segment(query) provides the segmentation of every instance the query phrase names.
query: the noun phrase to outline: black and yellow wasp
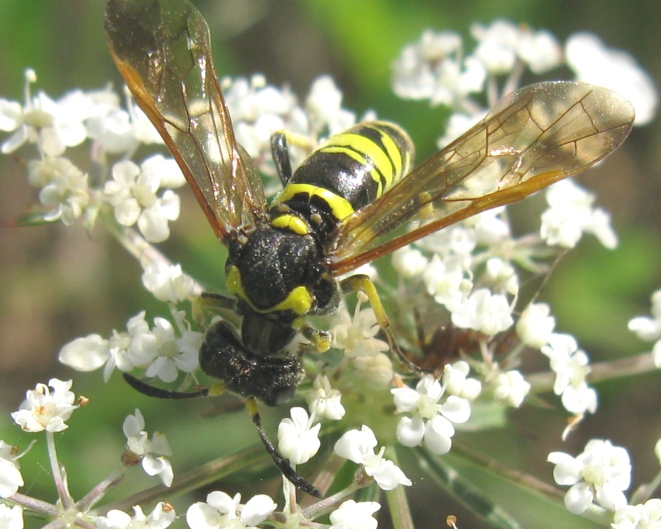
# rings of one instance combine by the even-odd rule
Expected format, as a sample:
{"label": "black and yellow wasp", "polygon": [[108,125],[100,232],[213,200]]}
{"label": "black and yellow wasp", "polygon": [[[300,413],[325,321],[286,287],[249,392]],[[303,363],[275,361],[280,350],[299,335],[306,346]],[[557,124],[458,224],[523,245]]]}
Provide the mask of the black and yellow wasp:
{"label": "black and yellow wasp", "polygon": [[[304,374],[299,355],[284,352],[299,331],[320,351],[329,347],[329,335],[305,323],[306,316],[332,313],[337,308],[343,291],[364,290],[394,350],[397,346],[374,285],[364,276],[338,277],[433,232],[488,209],[516,201],[596,163],[618,147],[629,133],[635,115],[631,103],[609,90],[571,81],[534,84],[505,97],[477,126],[412,171],[413,146],[407,134],[394,124],[380,121],[360,124],[331,138],[292,173],[285,134],[275,134],[272,143],[273,159],[284,188],[268,206],[261,179],[248,155],[237,142],[212,61],[208,27],[201,14],[186,0],[109,0],[104,28],[112,57],[137,102],[160,133],[190,184],[218,239],[227,246],[229,254],[225,268],[228,291],[234,298],[206,294],[206,302],[235,310],[242,318],[240,337],[228,322],[215,323],[208,331],[199,355],[202,371],[220,380],[225,388],[248,399],[248,406],[263,442],[284,476],[304,491],[320,497],[320,492],[292,469],[271,444],[261,426],[256,399],[275,406],[291,399]],[[188,394],[158,389],[129,376],[128,381],[141,392],[161,398],[185,398],[210,394],[208,388]]]}

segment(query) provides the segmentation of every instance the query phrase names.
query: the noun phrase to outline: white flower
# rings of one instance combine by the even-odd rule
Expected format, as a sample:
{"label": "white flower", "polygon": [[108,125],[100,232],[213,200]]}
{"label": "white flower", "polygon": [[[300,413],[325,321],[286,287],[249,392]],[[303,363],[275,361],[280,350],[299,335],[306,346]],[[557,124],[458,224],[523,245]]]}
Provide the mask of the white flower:
{"label": "white flower", "polygon": [[565,409],[571,413],[578,415],[582,414],[586,412],[595,413],[598,405],[598,398],[596,390],[588,385],[586,381],[577,385],[569,385],[562,394],[561,401]]}
{"label": "white flower", "polygon": [[306,99],[305,108],[313,125],[313,129],[317,131],[327,128],[329,135],[336,134],[352,126],[356,121],[356,116],[354,112],[341,108],[343,94],[337,87],[332,77],[325,75],[319,77],[314,80],[309,93]]}
{"label": "white flower", "polygon": [[632,103],[636,111],[635,125],[643,125],[649,123],[655,116],[658,99],[656,88],[652,79],[636,62],[628,53],[607,48],[597,36],[589,33],[578,33],[571,36],[567,41],[565,47],[566,62],[570,68],[574,70],[577,80],[608,88],[619,93]]}
{"label": "white flower", "polygon": [[647,500],[644,504],[632,505],[626,505],[617,509],[613,517],[612,529],[661,529],[661,499],[654,498]]}
{"label": "white flower", "polygon": [[75,396],[73,392],[69,391],[72,385],[72,381],[62,381],[52,377],[47,385],[39,383],[34,390],[27,390],[26,399],[21,405],[18,411],[11,414],[14,420],[26,432],[39,432],[45,430],[52,432],[60,432],[68,427],[65,423],[69,418],[74,410],[80,406],[74,404]]}
{"label": "white flower", "polygon": [[646,341],[654,341],[661,338],[661,290],[656,290],[651,297],[651,313],[652,317],[640,316],[636,317],[629,321],[628,327],[630,331],[635,333],[639,339]]}
{"label": "white flower", "polygon": [[32,70],[26,71],[25,102],[23,107],[17,102],[0,99],[0,130],[14,133],[1,145],[0,150],[6,154],[13,152],[26,142],[36,143],[41,151],[48,156],[57,156],[63,153],[66,148],[78,145],[86,139],[86,132],[82,121],[88,117],[89,108],[82,92],[77,91],[67,95],[58,103],[54,101],[43,92],[39,92],[36,96],[32,97],[30,93],[29,85],[36,80],[36,76]]}
{"label": "white flower", "polygon": [[512,308],[503,294],[492,294],[487,288],[481,288],[472,292],[468,298],[446,304],[447,308],[451,311],[453,324],[460,328],[469,328],[490,336],[506,330],[514,324],[511,314]]}
{"label": "white flower", "polygon": [[312,413],[316,418],[320,418],[325,417],[332,420],[339,420],[345,415],[345,410],[341,403],[341,395],[340,391],[331,387],[330,382],[325,375],[317,375],[314,380],[312,389],[306,391],[305,398]]}
{"label": "white flower", "polygon": [[109,153],[123,153],[134,151],[140,143],[149,144],[163,144],[163,140],[146,116],[137,106],[126,86],[124,92],[127,103],[127,110],[121,109],[119,105],[119,97],[108,88],[87,93],[88,98],[95,102],[95,110],[86,122],[87,136],[99,143],[104,150]]}
{"label": "white flower", "polygon": [[444,148],[459,137],[473,126],[483,119],[487,112],[485,109],[485,111],[468,114],[463,111],[456,112],[450,115],[444,129],[443,135],[438,138],[436,144],[437,148],[440,150]]}
{"label": "white flower", "polygon": [[143,284],[147,290],[151,292],[155,298],[161,301],[175,303],[182,301],[192,294],[194,283],[193,279],[182,271],[181,265],[170,265],[160,262],[155,262],[145,267],[142,279]]}
{"label": "white flower", "polygon": [[[16,453],[16,447],[12,446],[1,440],[0,441],[0,498],[7,498],[15,494],[19,487],[23,486],[24,482],[20,471],[20,467]],[[3,527],[1,523],[0,527]]]}
{"label": "white flower", "polygon": [[97,334],[93,334],[85,337],[78,338],[62,347],[58,357],[59,361],[72,368],[79,371],[92,371],[97,369],[104,365],[110,356],[110,352],[109,341]]}
{"label": "white flower", "polygon": [[523,376],[518,370],[512,370],[504,373],[500,373],[495,380],[494,396],[499,400],[515,408],[519,408],[532,386],[523,378]]}
{"label": "white flower", "polygon": [[170,526],[175,520],[176,514],[173,508],[168,504],[159,502],[148,516],[145,516],[140,506],[133,506],[134,512],[133,517],[122,511],[116,510],[110,510],[106,516],[98,516],[96,519],[96,527],[99,529],[164,529]]}
{"label": "white flower", "polygon": [[485,272],[483,279],[489,286],[492,290],[512,295],[517,295],[519,287],[518,282],[518,277],[514,268],[510,263],[498,257],[492,257],[487,260]]}
{"label": "white flower", "polygon": [[435,302],[447,306],[462,299],[464,285],[464,258],[457,256],[453,256],[443,260],[439,255],[435,254],[427,265],[422,274],[422,278],[429,294],[434,297]]}
{"label": "white flower", "polygon": [[543,303],[530,303],[524,310],[516,324],[516,331],[518,336],[525,345],[535,348],[540,348],[548,343],[555,326],[555,318],[550,315],[550,305]]}
{"label": "white flower", "polygon": [[144,471],[151,476],[157,475],[165,485],[169,487],[172,483],[173,479],[173,471],[170,461],[165,457],[170,457],[172,453],[165,436],[157,432],[153,434],[152,439],[148,439],[148,434],[145,430],[145,421],[140,411],[136,408],[135,415],[128,415],[125,420],[123,426],[124,435],[127,437],[126,449],[130,459],[136,459],[141,461]]}
{"label": "white flower", "polygon": [[[439,254],[439,256],[447,265],[449,260],[456,259],[460,265],[467,269],[470,263],[469,259],[477,244],[475,231],[471,224],[464,222],[458,225],[451,226],[446,229],[440,230],[431,234],[416,242],[416,245],[425,250]],[[448,265],[449,268],[453,268],[457,265]]]}
{"label": "white flower", "polygon": [[475,54],[482,61],[489,72],[496,75],[506,74],[513,71],[517,58],[527,64],[534,73],[541,74],[559,65],[562,59],[561,49],[555,38],[547,31],[534,32],[529,28],[520,25],[518,26],[507,20],[500,19],[487,26],[477,24],[471,25],[471,35],[479,41]]}
{"label": "white flower", "polygon": [[101,90],[87,92],[87,99],[93,103],[93,110],[85,123],[87,136],[99,144],[106,153],[120,153],[134,150],[137,146],[137,142],[130,119],[129,113],[120,108],[120,98],[109,86]]}
{"label": "white flower", "polygon": [[[423,443],[432,453],[440,455],[448,452],[451,447],[451,440],[455,431],[452,423],[464,423],[470,418],[470,404],[468,400],[454,395],[448,396],[444,403],[439,403],[446,390],[432,375],[425,375],[418,383],[415,390],[408,387],[395,388],[391,390],[396,408],[396,413],[411,413],[411,417],[401,417],[397,427],[397,440],[405,446],[417,446]],[[450,375],[447,380],[452,380],[455,376]]]}
{"label": "white flower", "polygon": [[107,340],[96,334],[74,340],[64,346],[60,352],[59,361],[79,371],[89,371],[97,369],[105,363],[104,380],[107,381],[116,367],[125,373],[137,367],[145,367],[154,360],[158,352],[156,338],[150,330],[143,311],[130,319],[127,325],[127,332],[121,332],[113,331],[111,338]]}
{"label": "white flower", "polygon": [[486,77],[486,73],[481,63],[470,56],[465,62],[461,57],[462,49],[461,38],[454,32],[442,32],[436,33],[426,30],[418,42],[405,47],[393,66],[393,89],[399,97],[410,99],[429,99],[432,105],[442,104],[462,109],[468,94],[482,91]]}
{"label": "white flower", "polygon": [[[279,89],[266,84],[266,79],[261,75],[254,75],[250,80],[243,78],[230,79],[226,78],[222,81],[224,96],[231,114],[237,141],[243,146],[253,159],[257,161],[259,170],[264,169],[265,161],[272,163],[270,139],[274,132],[285,130],[291,134],[299,134],[307,136],[309,129],[309,124],[305,113],[297,104],[296,98],[288,88]],[[303,158],[296,155],[297,149],[291,149],[294,167],[298,165]]]}
{"label": "white flower", "polygon": [[352,499],[344,502],[334,511],[330,515],[331,529],[376,529],[378,524],[377,520],[372,515],[382,507],[376,502],[356,502]]}
{"label": "white flower", "polygon": [[556,374],[554,385],[554,393],[562,396],[563,406],[569,411],[575,414],[580,414],[587,411],[594,413],[597,407],[597,396],[595,390],[587,385],[586,378],[590,371],[589,359],[586,353],[579,349],[575,339],[571,335],[554,333],[550,337],[548,345],[542,347],[541,352],[549,358],[551,368]]}
{"label": "white flower", "polygon": [[356,305],[353,319],[344,306],[332,317],[335,324],[332,328],[332,346],[344,350],[344,354],[350,358],[362,356],[372,356],[389,349],[388,344],[374,337],[381,331],[372,308],[360,310],[361,302]]}
{"label": "white flower", "polygon": [[115,217],[118,223],[124,226],[133,226],[136,222],[141,232],[149,242],[162,242],[169,237],[168,221],[176,220],[179,216],[180,206],[179,198],[173,191],[166,189],[160,198],[156,194],[161,184],[160,175],[154,168],[155,162],[151,159],[144,162],[140,168],[130,160],[122,161],[114,165],[112,169],[113,180],[106,182],[104,191],[110,204],[114,207]]}
{"label": "white flower", "polygon": [[393,267],[401,278],[408,279],[419,276],[424,270],[427,265],[428,259],[418,250],[410,246],[406,246],[393,252],[391,261]]}
{"label": "white flower", "polygon": [[360,356],[353,359],[353,365],[359,378],[360,383],[365,385],[365,387],[371,390],[379,390],[390,386],[394,373],[392,362],[390,356],[384,353],[379,353],[373,356]]}
{"label": "white flower", "polygon": [[153,348],[143,346],[143,344],[151,344],[155,339],[145,318],[145,311],[142,311],[127,322],[127,332],[121,332],[113,331],[113,335],[109,341],[110,356],[104,370],[104,380],[108,380],[115,367],[124,372],[130,371],[135,367],[144,367],[153,360]]}
{"label": "white flower", "polygon": [[570,512],[577,514],[584,512],[594,500],[605,509],[614,511],[623,507],[627,504],[623,491],[629,488],[631,476],[631,467],[628,453],[624,448],[614,446],[607,440],[589,440],[582,454],[575,458],[563,452],[553,452],[549,454],[548,461],[556,465],[554,469],[554,479],[560,485],[571,485],[565,496],[565,505]]}
{"label": "white flower", "polygon": [[661,338],[661,290],[654,292],[651,298],[651,317],[641,316],[636,317],[630,320],[628,324],[629,330],[635,333],[639,339],[646,341],[655,341],[652,351],[653,360],[656,367],[661,367],[661,340],[658,339]]}
{"label": "white flower", "polygon": [[610,216],[602,209],[593,207],[595,196],[569,180],[565,179],[550,186],[546,192],[546,198],[549,208],[542,214],[540,232],[541,236],[548,245],[557,245],[567,248],[574,248],[584,232],[591,233],[596,236],[603,246],[609,249],[617,248],[617,237],[610,224]]}
{"label": "white flower", "polygon": [[562,64],[562,51],[560,46],[556,39],[550,32],[543,30],[534,32],[523,26],[520,30],[519,42],[517,52],[519,58],[525,62],[533,73],[537,74],[541,74]]}
{"label": "white flower", "polygon": [[316,454],[320,447],[320,441],[318,437],[321,424],[312,425],[311,421],[305,409],[300,407],[293,407],[290,411],[291,419],[287,418],[281,420],[278,429],[278,433],[279,449],[283,456],[289,459],[292,464],[303,464]]}
{"label": "white flower", "polygon": [[462,225],[472,227],[474,232],[475,244],[496,245],[502,242],[508,241],[512,236],[510,224],[508,220],[505,207],[502,206],[482,212],[463,221]]}
{"label": "white flower", "polygon": [[178,339],[175,334],[174,328],[170,322],[163,318],[155,318],[151,336],[144,334],[145,339],[141,344],[146,355],[153,358],[146,370],[146,377],[157,377],[166,382],[173,382],[177,378],[179,371],[190,372],[197,368],[199,351],[204,337],[202,333],[188,330],[183,333],[182,337]]}
{"label": "white flower", "polygon": [[244,505],[240,505],[241,495],[237,493],[233,498],[221,491],[215,491],[208,494],[206,502],[199,502],[190,506],[186,514],[186,522],[191,529],[250,529],[264,521],[278,507],[271,498],[265,495],[257,495],[252,498]]}
{"label": "white flower", "polygon": [[23,529],[24,525],[23,516],[23,510],[19,505],[15,505],[12,507],[4,503],[0,503],[0,526],[4,529]]}
{"label": "white flower", "polygon": [[29,161],[27,166],[29,182],[35,187],[42,188],[39,195],[41,203],[51,209],[43,215],[44,220],[50,222],[60,219],[66,225],[71,225],[82,214],[89,204],[90,200],[90,194],[88,188],[88,177],[66,158],[58,157],[47,157],[42,159]]}
{"label": "white flower", "polygon": [[391,490],[400,485],[411,486],[411,482],[397,466],[392,461],[382,458],[386,447],[382,447],[378,455],[374,452],[377,442],[373,432],[369,427],[363,425],[361,430],[351,430],[345,433],[335,444],[334,451],[341,456],[363,466],[367,475],[373,477],[379,487],[383,490]]}
{"label": "white flower", "polygon": [[518,26],[507,20],[499,19],[486,26],[478,23],[471,25],[471,35],[479,42],[475,54],[482,62],[487,70],[491,73],[497,75],[509,73],[514,67],[517,57],[517,51],[519,44],[520,33]]}
{"label": "white flower", "polygon": [[477,379],[469,377],[470,365],[466,362],[462,360],[451,364],[446,364],[443,371],[442,382],[448,394],[464,398],[470,401],[475,400],[481,392],[481,382]]}

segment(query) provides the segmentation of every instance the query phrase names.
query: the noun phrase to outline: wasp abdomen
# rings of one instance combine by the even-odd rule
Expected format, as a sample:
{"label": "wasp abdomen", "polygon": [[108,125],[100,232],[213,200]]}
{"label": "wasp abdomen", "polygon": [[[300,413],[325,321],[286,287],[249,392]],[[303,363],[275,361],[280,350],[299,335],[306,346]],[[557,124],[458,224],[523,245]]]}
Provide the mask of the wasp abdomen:
{"label": "wasp abdomen", "polygon": [[[411,166],[414,152],[413,145],[408,135],[400,128],[392,123],[378,121],[360,124],[330,138],[327,143],[312,153],[295,172],[290,181],[274,202],[276,206],[285,205],[308,220],[312,230],[324,234],[355,211],[374,201],[407,174]],[[318,214],[319,220],[312,217],[313,213]]]}

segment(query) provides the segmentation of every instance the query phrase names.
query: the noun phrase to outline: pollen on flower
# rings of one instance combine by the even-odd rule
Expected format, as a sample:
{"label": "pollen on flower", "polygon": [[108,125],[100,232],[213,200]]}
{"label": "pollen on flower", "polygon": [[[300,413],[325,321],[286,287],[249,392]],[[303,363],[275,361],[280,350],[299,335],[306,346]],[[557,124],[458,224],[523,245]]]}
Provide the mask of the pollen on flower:
{"label": "pollen on flower", "polygon": [[60,432],[68,427],[65,421],[69,419],[74,410],[80,407],[75,402],[75,394],[70,391],[73,381],[64,381],[54,378],[49,380],[48,385],[38,383],[35,390],[26,391],[26,399],[21,405],[18,411],[11,414],[14,420],[26,432],[39,432],[45,430],[52,432]]}

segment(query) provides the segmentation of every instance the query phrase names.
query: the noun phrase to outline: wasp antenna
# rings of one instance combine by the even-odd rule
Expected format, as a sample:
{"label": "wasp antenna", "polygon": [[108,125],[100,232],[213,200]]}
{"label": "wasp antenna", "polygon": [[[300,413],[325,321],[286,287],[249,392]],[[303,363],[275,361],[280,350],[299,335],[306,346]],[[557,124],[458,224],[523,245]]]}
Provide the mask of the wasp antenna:
{"label": "wasp antenna", "polygon": [[289,482],[301,490],[315,497],[319,498],[323,497],[322,493],[295,471],[277,450],[268,437],[262,425],[257,402],[255,398],[250,398],[247,402],[246,406],[252,418],[253,422],[262,441],[276,466]]}
{"label": "wasp antenna", "polygon": [[209,388],[205,388],[192,392],[180,392],[159,388],[146,383],[127,373],[123,373],[123,377],[130,386],[139,392],[150,397],[164,399],[181,400],[201,397],[205,397],[209,395]]}

